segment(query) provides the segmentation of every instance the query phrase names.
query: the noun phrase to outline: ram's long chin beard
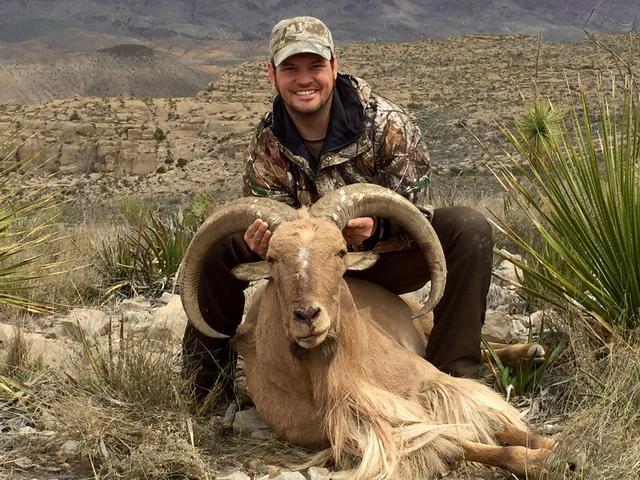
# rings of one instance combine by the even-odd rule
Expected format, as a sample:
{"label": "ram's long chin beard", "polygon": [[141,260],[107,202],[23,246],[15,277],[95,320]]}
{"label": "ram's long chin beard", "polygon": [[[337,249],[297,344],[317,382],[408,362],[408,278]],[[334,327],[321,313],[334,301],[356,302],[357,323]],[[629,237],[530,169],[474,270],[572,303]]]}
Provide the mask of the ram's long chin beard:
{"label": "ram's long chin beard", "polygon": [[298,340],[291,341],[290,346],[291,352],[294,358],[301,359],[308,357],[310,355],[318,356],[324,360],[331,360],[334,356],[337,350],[338,341],[336,333],[332,328],[330,328],[317,337],[322,336],[322,340],[317,341],[314,346],[309,346],[309,343],[305,344]]}

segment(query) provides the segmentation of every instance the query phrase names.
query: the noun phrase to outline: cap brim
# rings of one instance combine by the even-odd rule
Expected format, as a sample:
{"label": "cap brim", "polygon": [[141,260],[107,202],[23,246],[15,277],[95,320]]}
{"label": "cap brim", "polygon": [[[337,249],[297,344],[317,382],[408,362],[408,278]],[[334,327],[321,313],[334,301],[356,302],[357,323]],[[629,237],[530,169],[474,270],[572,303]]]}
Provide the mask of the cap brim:
{"label": "cap brim", "polygon": [[301,53],[313,53],[321,56],[327,60],[331,60],[332,56],[331,49],[325,46],[303,41],[299,41],[287,45],[278,51],[273,57],[274,65],[277,67],[287,58],[293,55]]}

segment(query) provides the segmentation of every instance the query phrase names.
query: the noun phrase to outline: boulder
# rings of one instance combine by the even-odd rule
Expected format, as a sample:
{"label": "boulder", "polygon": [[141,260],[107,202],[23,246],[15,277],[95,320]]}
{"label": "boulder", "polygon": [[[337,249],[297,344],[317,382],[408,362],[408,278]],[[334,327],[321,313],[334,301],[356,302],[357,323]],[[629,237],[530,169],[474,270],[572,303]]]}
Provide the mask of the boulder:
{"label": "boulder", "polygon": [[153,338],[164,338],[168,335],[172,337],[181,337],[184,333],[188,320],[179,295],[166,294],[162,296],[167,303],[163,306],[152,311],[151,334]]}
{"label": "boulder", "polygon": [[79,340],[84,336],[89,338],[93,338],[107,333],[111,321],[110,316],[100,310],[79,308],[71,311],[66,317],[61,319],[59,323],[67,335],[74,339]]}
{"label": "boulder", "polygon": [[516,340],[517,336],[510,315],[503,311],[495,310],[487,310],[485,318],[485,322],[482,331],[483,336],[489,341],[503,343],[511,343]]}
{"label": "boulder", "polygon": [[[30,355],[33,360],[40,359],[47,365],[55,368],[59,368],[64,366],[66,362],[69,350],[62,340],[50,339],[41,334],[37,333],[23,332],[26,341],[30,347]],[[15,335],[15,330],[14,326],[0,323],[0,351],[5,351]]]}

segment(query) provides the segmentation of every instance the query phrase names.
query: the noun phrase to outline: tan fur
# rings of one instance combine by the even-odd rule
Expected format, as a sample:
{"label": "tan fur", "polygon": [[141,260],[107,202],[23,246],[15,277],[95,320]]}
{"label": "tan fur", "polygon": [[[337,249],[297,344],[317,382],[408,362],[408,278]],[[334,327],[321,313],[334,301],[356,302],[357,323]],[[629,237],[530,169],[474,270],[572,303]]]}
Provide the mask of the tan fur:
{"label": "tan fur", "polygon": [[[518,413],[497,394],[477,381],[450,377],[404,346],[388,317],[392,317],[405,333],[412,328],[409,308],[400,298],[375,285],[356,280],[344,281],[343,238],[335,225],[323,220],[303,218],[280,226],[271,240],[268,255],[274,259],[272,277],[261,296],[259,308],[252,304],[250,313],[234,338],[234,346],[244,357],[248,390],[261,416],[281,438],[300,445],[327,449],[313,460],[319,461],[330,457],[344,471],[338,478],[361,480],[400,478],[431,478],[449,463],[470,456],[481,457],[485,453],[475,445],[495,445],[498,438],[523,438],[529,435]],[[293,257],[302,244],[309,249],[309,273],[303,289],[295,276]],[[310,305],[320,309],[316,319],[304,322],[294,319],[293,307]],[[508,465],[519,473],[529,468],[524,459],[515,456],[515,462]],[[495,461],[492,450],[487,456],[488,463]],[[536,464],[531,470],[539,471],[542,465]]]}

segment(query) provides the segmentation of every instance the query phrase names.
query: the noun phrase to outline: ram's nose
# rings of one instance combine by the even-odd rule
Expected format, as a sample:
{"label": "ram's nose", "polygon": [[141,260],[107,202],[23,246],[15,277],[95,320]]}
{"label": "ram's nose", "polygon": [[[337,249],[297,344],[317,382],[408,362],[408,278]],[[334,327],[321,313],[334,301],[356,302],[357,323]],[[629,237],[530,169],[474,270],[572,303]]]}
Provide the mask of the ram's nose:
{"label": "ram's nose", "polygon": [[320,307],[313,305],[307,306],[294,308],[293,312],[293,316],[296,321],[302,323],[307,324],[311,329],[313,321],[319,316],[321,311]]}

